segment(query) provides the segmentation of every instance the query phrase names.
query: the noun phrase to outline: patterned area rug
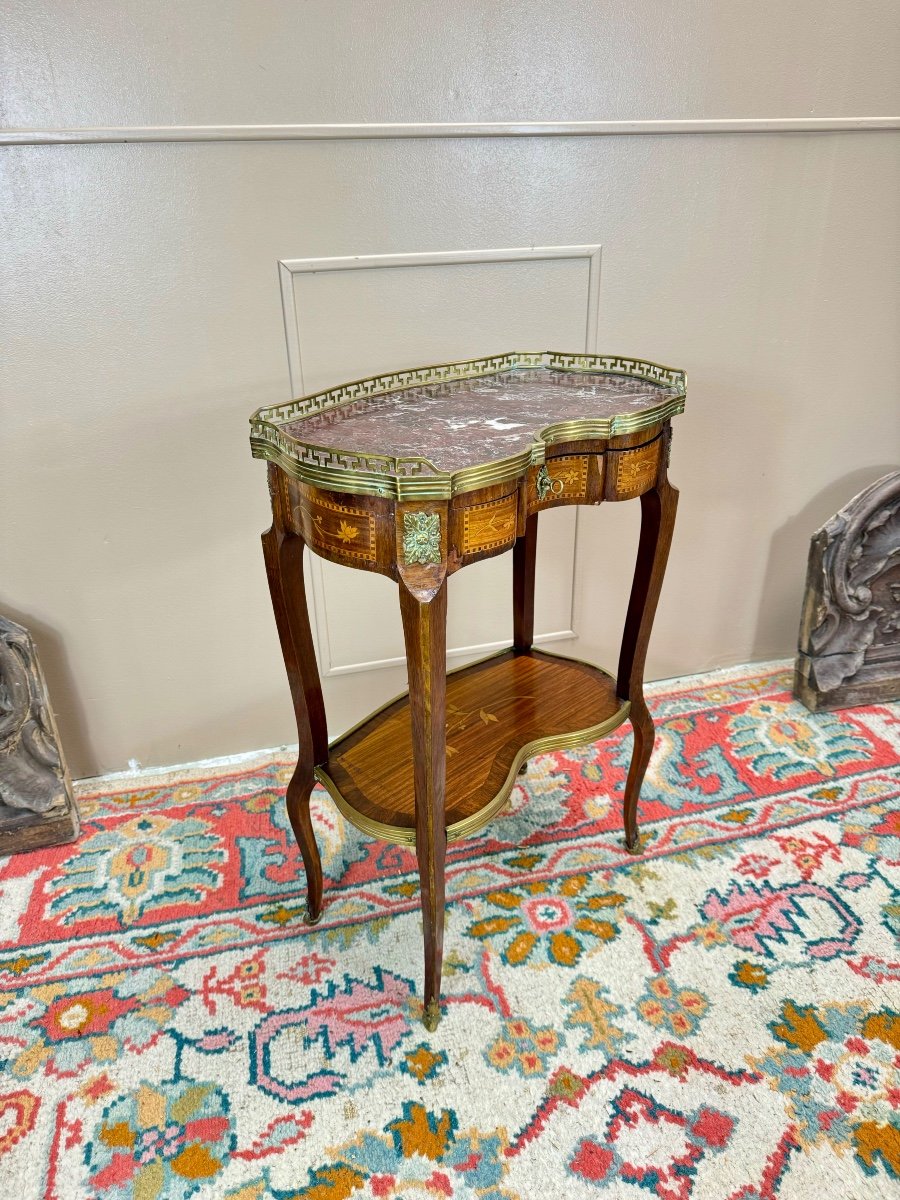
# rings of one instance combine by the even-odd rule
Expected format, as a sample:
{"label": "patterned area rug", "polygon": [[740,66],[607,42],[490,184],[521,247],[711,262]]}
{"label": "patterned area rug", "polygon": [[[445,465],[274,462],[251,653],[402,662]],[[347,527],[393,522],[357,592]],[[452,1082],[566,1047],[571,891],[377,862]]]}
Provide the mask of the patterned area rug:
{"label": "patterned area rug", "polygon": [[622,730],[599,746],[535,759],[508,812],[449,856],[444,1020],[432,1036],[419,1023],[422,970],[415,861],[409,852],[370,841],[343,824],[324,794],[313,801],[327,871],[325,920],[314,930],[300,925],[304,894],[299,860],[282,807],[290,756],[260,757],[229,768],[82,785],[83,835],[77,845],[0,861],[0,1173],[4,1198],[304,1200],[535,1200],[539,1197],[736,1200],[897,1197],[900,1168],[900,904],[900,709],[880,706],[814,716],[790,701],[784,668],[735,670],[651,688],[660,735],[641,803],[645,853],[635,860],[622,851],[619,808],[631,737]]}

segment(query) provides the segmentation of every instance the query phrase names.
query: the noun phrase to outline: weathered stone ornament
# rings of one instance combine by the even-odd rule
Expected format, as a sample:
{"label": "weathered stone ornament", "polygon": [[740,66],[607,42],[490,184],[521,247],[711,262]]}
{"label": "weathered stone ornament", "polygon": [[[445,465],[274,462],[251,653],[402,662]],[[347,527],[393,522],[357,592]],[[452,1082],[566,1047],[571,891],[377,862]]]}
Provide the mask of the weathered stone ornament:
{"label": "weathered stone ornament", "polygon": [[855,497],[812,536],[795,674],[794,695],[813,711],[888,701],[900,698],[900,471],[885,475]]}
{"label": "weathered stone ornament", "polygon": [[0,616],[0,855],[72,841],[79,832],[79,821],[69,777],[59,749],[58,737],[34,643],[26,629]]}

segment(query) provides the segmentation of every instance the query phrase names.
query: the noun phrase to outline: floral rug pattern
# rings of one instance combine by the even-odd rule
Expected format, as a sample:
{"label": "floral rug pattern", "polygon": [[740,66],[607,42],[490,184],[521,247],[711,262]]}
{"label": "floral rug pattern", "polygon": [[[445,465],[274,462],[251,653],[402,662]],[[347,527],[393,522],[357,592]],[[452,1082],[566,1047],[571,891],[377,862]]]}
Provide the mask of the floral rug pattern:
{"label": "floral rug pattern", "polygon": [[443,1020],[433,1035],[420,1022],[421,953],[417,876],[412,853],[358,835],[319,791],[312,804],[326,872],[325,916],[317,928],[303,927],[304,877],[282,804],[291,755],[261,755],[231,767],[87,782],[79,787],[84,830],[77,844],[0,860],[0,1182],[19,1200],[532,1200],[537,1197],[709,1200],[886,1197],[900,1195],[900,706],[877,706],[814,716],[790,699],[788,674],[778,664],[673,681],[649,689],[660,735],[641,800],[642,855],[623,853],[620,802],[631,748],[627,726],[596,746],[536,758],[505,812],[478,836],[449,848]]}

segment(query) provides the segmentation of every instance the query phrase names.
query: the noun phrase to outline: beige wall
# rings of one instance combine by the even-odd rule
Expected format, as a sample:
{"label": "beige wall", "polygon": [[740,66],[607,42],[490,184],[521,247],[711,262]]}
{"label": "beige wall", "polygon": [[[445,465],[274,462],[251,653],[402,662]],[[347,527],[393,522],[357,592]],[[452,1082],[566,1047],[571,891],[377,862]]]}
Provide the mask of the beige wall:
{"label": "beige wall", "polygon": [[[75,774],[224,754],[295,739],[257,540],[267,522],[264,466],[248,457],[246,416],[290,392],[277,262],[315,257],[601,245],[599,348],[657,359],[689,371],[689,411],[677,421],[671,475],[682,490],[682,508],[648,669],[656,677],[793,652],[809,534],[857,489],[897,463],[899,446],[900,126],[852,132],[852,119],[898,117],[900,20],[895,2],[664,0],[631,3],[344,2],[8,0],[1,31],[6,125],[48,131],[2,150],[2,427],[0,608],[35,631]],[[584,346],[588,278],[584,259],[292,275],[290,279],[306,383],[337,382],[371,358],[375,368],[520,345]],[[558,518],[542,547],[541,631],[577,634],[558,648],[613,664],[636,531],[635,505],[610,506]],[[353,604],[360,575],[316,574],[320,642],[330,645],[326,693],[335,733],[404,686],[402,667],[353,668],[400,652],[394,594],[384,580]],[[324,122],[602,121],[704,121],[702,133],[511,137],[307,140],[299,128],[279,142],[224,126]],[[510,565],[504,559],[454,581],[454,648],[502,638]],[[151,144],[58,144],[68,128],[150,126]],[[847,117],[843,132],[779,133],[778,119]],[[178,127],[213,124],[215,141],[181,142]],[[731,132],[726,119],[756,117],[762,132]],[[577,539],[577,571],[566,572]]]}

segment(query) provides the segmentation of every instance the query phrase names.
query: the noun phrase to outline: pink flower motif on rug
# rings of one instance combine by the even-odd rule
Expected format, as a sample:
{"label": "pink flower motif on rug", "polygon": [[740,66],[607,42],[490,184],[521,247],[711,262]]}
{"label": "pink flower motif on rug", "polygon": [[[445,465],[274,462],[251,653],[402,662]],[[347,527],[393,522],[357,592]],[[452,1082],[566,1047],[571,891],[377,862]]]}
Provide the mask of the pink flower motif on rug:
{"label": "pink flower motif on rug", "polygon": [[322,994],[313,990],[309,1004],[305,1008],[272,1012],[250,1034],[251,1079],[263,1092],[292,1103],[306,1102],[315,1096],[331,1095],[339,1089],[344,1078],[341,1072],[324,1068],[298,1078],[294,1066],[294,1048],[298,1033],[306,1049],[320,1043],[325,1061],[333,1061],[339,1048],[345,1048],[352,1064],[371,1048],[376,1061],[382,1065],[390,1062],[392,1052],[412,1033],[413,1007],[411,983],[375,967],[375,985],[345,977],[342,990],[331,980]]}
{"label": "pink flower motif on rug", "polygon": [[303,1010],[306,1037],[311,1040],[321,1036],[328,1056],[333,1056],[336,1046],[348,1045],[352,1060],[357,1059],[367,1047],[372,1046],[381,1062],[389,1061],[392,1052],[410,1031],[412,986],[408,982],[388,972],[375,968],[375,985],[346,978],[343,989],[339,990],[334,982],[329,983],[323,993],[314,992],[311,1004]]}
{"label": "pink flower motif on rug", "polygon": [[[759,884],[734,882],[723,895],[712,889],[700,910],[709,921],[718,923],[726,930],[735,946],[763,955],[772,956],[771,942],[785,944],[790,934],[805,942],[805,951],[812,959],[827,959],[850,950],[861,928],[859,918],[832,889],[803,880],[775,887],[766,881]],[[804,939],[801,925],[807,921],[830,932],[815,939]]]}
{"label": "pink flower motif on rug", "polygon": [[157,1042],[179,1006],[191,995],[168,974],[146,967],[142,971],[101,976],[94,988],[85,988],[82,979],[36,986],[22,993],[16,1010],[20,1018],[13,1024],[7,1021],[5,1035],[0,1044],[0,1060],[2,1064],[3,1042],[19,1051],[7,1059],[11,1073],[22,1078],[32,1075],[42,1067],[46,1073],[66,1078],[95,1062],[114,1062],[126,1049],[141,1054]]}
{"label": "pink flower motif on rug", "polygon": [[620,1180],[646,1189],[660,1200],[689,1200],[698,1164],[708,1153],[718,1153],[725,1149],[734,1133],[735,1121],[726,1114],[709,1106],[687,1113],[675,1110],[634,1089],[626,1088],[612,1102],[612,1116],[601,1142],[589,1137],[582,1140],[569,1163],[569,1170],[584,1180],[602,1186]]}

